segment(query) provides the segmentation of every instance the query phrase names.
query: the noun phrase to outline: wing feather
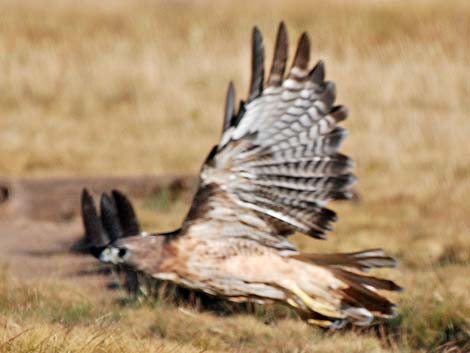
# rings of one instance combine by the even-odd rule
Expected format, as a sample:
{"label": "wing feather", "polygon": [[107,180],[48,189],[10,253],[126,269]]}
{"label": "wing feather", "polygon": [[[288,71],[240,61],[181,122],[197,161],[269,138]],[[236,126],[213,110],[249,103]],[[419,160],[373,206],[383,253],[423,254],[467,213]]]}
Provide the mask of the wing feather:
{"label": "wing feather", "polygon": [[102,193],[100,201],[101,217],[101,221],[109,237],[111,242],[123,237],[124,232],[120,223],[119,219],[118,210],[116,206],[115,200],[105,193]]}
{"label": "wing feather", "polygon": [[268,80],[267,86],[277,87],[281,85],[283,81],[286,66],[288,51],[288,39],[287,30],[285,25],[282,21],[279,26],[277,36],[271,69],[270,74]]}
{"label": "wing feather", "polygon": [[224,113],[223,133],[229,128],[233,119],[235,115],[235,90],[232,80],[229,84],[226,96],[225,106]]}
{"label": "wing feather", "polygon": [[305,31],[300,37],[298,43],[296,52],[294,58],[293,65],[289,73],[288,78],[296,80],[302,80],[306,78],[308,74],[307,70],[310,58],[310,41],[308,36]]}
{"label": "wing feather", "polygon": [[[281,23],[278,30],[269,77],[264,88],[264,49],[262,37],[258,28],[254,28],[252,38],[252,72],[247,102],[241,102],[238,114],[234,115],[234,86],[229,86],[225,111],[224,132],[221,141],[211,153],[201,171],[200,189],[187,220],[187,225],[224,221],[226,230],[229,226],[225,222],[232,222],[232,227],[238,227],[245,213],[262,220],[263,229],[251,222],[252,238],[264,243],[275,239],[287,249],[285,236],[296,231],[318,238],[324,238],[336,219],[336,214],[325,206],[329,200],[346,199],[351,198],[351,186],[356,180],[351,172],[353,165],[352,160],[338,151],[347,134],[346,130],[337,125],[347,117],[347,109],[341,105],[335,105],[336,89],[334,82],[326,81],[324,64],[321,60],[310,70],[310,40],[305,32],[299,38],[291,68],[285,78],[288,47],[288,35],[285,25]],[[212,192],[208,194],[207,189],[210,184]]]}
{"label": "wing feather", "polygon": [[87,246],[102,247],[107,245],[110,243],[110,239],[103,226],[102,222],[101,222],[92,196],[87,189],[83,189],[81,197],[81,204],[82,218],[84,226],[85,232],[85,242]]}
{"label": "wing feather", "polygon": [[252,73],[250,85],[249,95],[247,100],[247,104],[257,98],[261,95],[263,90],[264,76],[264,48],[263,41],[261,33],[257,27],[254,27],[252,35]]}

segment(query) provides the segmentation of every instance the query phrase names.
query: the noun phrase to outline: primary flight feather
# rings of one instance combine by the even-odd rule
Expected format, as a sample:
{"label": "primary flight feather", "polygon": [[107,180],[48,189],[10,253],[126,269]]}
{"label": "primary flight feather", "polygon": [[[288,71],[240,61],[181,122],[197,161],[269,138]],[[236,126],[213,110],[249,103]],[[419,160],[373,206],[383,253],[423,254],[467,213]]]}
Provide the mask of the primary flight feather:
{"label": "primary flight feather", "polygon": [[[325,327],[338,328],[348,322],[358,325],[369,325],[375,317],[393,317],[396,307],[379,290],[395,291],[401,289],[394,282],[364,274],[368,269],[395,266],[395,260],[385,255],[381,249],[341,254],[303,254],[289,241],[288,236],[296,231],[323,240],[336,218],[335,212],[327,208],[328,201],[351,198],[351,186],[356,181],[351,171],[353,165],[352,160],[338,151],[347,131],[337,124],[347,118],[347,108],[335,104],[336,89],[334,83],[326,81],[323,61],[310,68],[310,40],[305,32],[300,37],[292,64],[287,73],[288,37],[285,25],[281,22],[278,31],[271,68],[265,81],[264,48],[261,32],[254,27],[252,41],[252,70],[248,98],[236,107],[234,85],[230,83],[227,93],[221,142],[213,148],[201,169],[199,187],[187,216],[180,229],[170,233],[108,238],[104,245],[102,230],[91,219],[97,219],[96,212],[84,212],[84,221],[97,229],[95,242],[91,239],[93,251],[101,261],[125,266],[160,280],[165,280],[233,301],[253,301],[261,303],[281,302],[295,309],[307,322]],[[88,196],[82,199],[84,210],[92,200]],[[106,214],[103,220],[107,229],[114,229],[108,221]]]}

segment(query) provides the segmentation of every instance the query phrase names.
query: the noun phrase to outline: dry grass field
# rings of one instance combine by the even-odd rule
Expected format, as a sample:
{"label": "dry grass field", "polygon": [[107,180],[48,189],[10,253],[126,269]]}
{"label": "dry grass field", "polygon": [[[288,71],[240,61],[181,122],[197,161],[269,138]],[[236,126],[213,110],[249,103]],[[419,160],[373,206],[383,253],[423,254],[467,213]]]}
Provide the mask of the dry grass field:
{"label": "dry grass field", "polygon": [[[123,302],[108,294],[91,292],[79,285],[52,280],[22,283],[11,268],[0,270],[0,352],[347,352],[470,352],[470,3],[466,1],[389,1],[367,0],[219,2],[215,1],[74,1],[4,0],[0,2],[0,175],[133,175],[172,172],[196,173],[210,148],[219,138],[225,92],[229,79],[233,79],[241,96],[248,90],[251,27],[256,24],[262,29],[270,54],[278,22],[285,19],[293,42],[303,29],[309,32],[313,45],[312,58],[326,60],[327,77],[337,83],[338,101],[350,107],[350,116],[344,125],[351,131],[343,149],[357,161],[359,203],[336,204],[340,220],[327,242],[298,237],[294,240],[303,249],[319,251],[348,251],[381,246],[401,261],[400,268],[386,273],[407,289],[396,297],[400,314],[394,321],[370,330],[347,330],[334,334],[308,326],[294,317],[278,317],[269,311],[255,315],[242,314],[225,317],[178,308],[165,301]],[[139,210],[148,229],[165,230],[177,225],[188,208],[186,196],[170,202],[165,197],[140,203]]]}

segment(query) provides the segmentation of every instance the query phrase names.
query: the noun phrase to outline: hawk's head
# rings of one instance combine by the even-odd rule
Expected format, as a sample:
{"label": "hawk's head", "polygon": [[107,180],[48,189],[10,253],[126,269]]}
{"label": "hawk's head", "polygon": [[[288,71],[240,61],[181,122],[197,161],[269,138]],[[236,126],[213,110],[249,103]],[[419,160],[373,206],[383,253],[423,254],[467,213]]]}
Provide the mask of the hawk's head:
{"label": "hawk's head", "polygon": [[129,250],[123,247],[109,246],[102,250],[98,256],[99,260],[105,263],[110,263],[116,265],[122,264],[126,263],[127,259],[129,258],[130,254]]}

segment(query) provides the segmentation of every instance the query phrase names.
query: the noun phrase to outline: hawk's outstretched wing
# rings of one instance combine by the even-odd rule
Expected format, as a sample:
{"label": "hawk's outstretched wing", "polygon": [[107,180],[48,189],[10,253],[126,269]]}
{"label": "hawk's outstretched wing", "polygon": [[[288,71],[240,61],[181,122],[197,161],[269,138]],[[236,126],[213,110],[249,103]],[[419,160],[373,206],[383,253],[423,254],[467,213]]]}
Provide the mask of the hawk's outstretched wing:
{"label": "hawk's outstretched wing", "polygon": [[347,117],[346,107],[335,105],[335,84],[326,80],[323,62],[319,62],[310,70],[309,65],[310,42],[306,32],[301,35],[291,68],[285,77],[288,48],[288,40],[285,25],[280,23],[270,73],[265,85],[264,72],[264,48],[260,32],[255,26],[253,34],[252,74],[248,99],[240,104],[239,111],[235,112],[235,96],[233,84],[228,85],[222,140],[209,155],[201,171],[199,188],[183,228],[187,232],[194,226],[207,227],[196,233],[208,234],[214,226],[214,236],[240,236],[252,238],[268,246],[284,249],[296,250],[284,237],[296,231],[318,238],[324,238],[336,216],[334,212],[325,207],[328,200],[351,198],[350,188],[356,178],[351,174],[352,160],[337,151],[346,135],[346,130],[336,125]]}

